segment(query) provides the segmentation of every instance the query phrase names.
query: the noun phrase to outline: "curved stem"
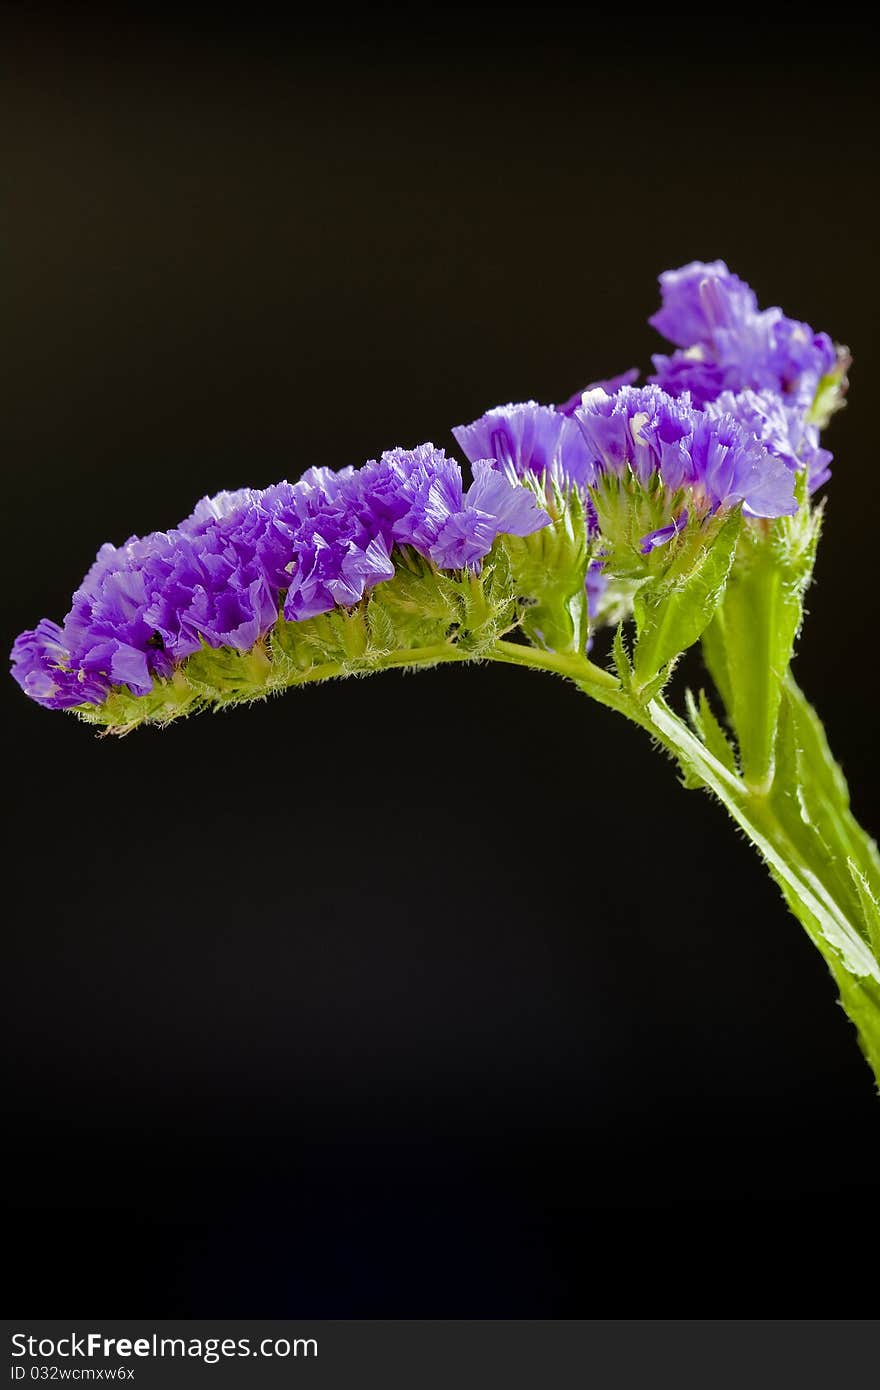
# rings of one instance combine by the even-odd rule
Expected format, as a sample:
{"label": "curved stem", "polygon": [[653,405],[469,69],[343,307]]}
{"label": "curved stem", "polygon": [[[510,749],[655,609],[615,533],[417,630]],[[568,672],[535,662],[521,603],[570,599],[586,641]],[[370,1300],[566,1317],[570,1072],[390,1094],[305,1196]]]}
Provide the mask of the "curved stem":
{"label": "curved stem", "polygon": [[552,652],[498,639],[486,655],[492,660],[532,667],[569,678],[580,684],[588,685],[607,692],[620,692],[620,683],[612,674],[595,665],[587,657],[574,652]]}
{"label": "curved stem", "polygon": [[401,651],[396,651],[377,659],[374,664],[380,669],[388,669],[399,667],[430,665],[448,661],[457,661],[461,662],[473,659],[474,655],[448,642],[444,642],[431,646]]}

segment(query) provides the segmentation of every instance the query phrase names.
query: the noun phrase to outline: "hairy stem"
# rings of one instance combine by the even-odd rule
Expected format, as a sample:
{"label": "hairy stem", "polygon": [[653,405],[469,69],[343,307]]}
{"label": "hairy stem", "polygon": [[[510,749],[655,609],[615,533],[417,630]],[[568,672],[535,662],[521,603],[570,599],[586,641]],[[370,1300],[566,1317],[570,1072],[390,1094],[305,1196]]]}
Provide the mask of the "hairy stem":
{"label": "hairy stem", "polygon": [[551,652],[502,640],[498,640],[488,652],[489,659],[508,663],[529,666],[569,678],[580,684],[589,685],[605,691],[620,691],[619,681],[610,673],[592,663],[587,657],[574,652]]}

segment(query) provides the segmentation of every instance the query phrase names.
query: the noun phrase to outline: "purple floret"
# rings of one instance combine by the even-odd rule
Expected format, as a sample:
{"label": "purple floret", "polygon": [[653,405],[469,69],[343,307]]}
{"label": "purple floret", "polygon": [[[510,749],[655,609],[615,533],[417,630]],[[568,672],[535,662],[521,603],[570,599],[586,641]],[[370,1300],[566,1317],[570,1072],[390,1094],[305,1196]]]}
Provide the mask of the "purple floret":
{"label": "purple floret", "polygon": [[680,268],[664,272],[659,277],[663,306],[648,320],[654,328],[677,347],[686,348],[694,344],[711,342],[714,333],[720,329],[735,329],[758,313],[757,299],[748,285],[729,271],[723,260],[710,263],[693,262]]}
{"label": "purple floret", "polygon": [[642,537],[640,544],[640,549],[643,554],[647,555],[653,550],[665,544],[686,528],[689,518],[689,513],[687,507],[667,525],[656,529]]}
{"label": "purple floret", "polygon": [[352,606],[375,584],[392,577],[394,570],[389,545],[379,522],[362,503],[356,472],[350,468],[338,474],[326,469],[312,469],[280,500],[271,529],[282,542],[283,565],[277,559],[272,568],[280,587],[287,587],[283,616],[290,621],[301,621],[341,606]]}
{"label": "purple floret", "polygon": [[87,703],[101,703],[109,690],[109,682],[72,669],[72,656],[65,642],[63,630],[55,623],[44,617],[35,630],[23,632],[15,641],[11,655],[13,676],[28,696],[45,707],[55,709],[68,709]]}
{"label": "purple floret", "polygon": [[760,440],[769,452],[782,460],[794,471],[803,467],[807,470],[809,492],[813,492],[829,478],[832,453],[820,446],[818,425],[806,423],[805,413],[801,407],[771,392],[747,391],[739,393],[725,391],[705,407],[708,415],[726,414],[733,417],[751,434]]}
{"label": "purple floret", "polygon": [[142,539],[133,536],[120,548],[105,543],[73,598],[71,608],[63,625],[64,637],[77,670],[112,684],[125,685],[136,695],[150,693],[154,674],[167,675],[172,665],[145,614],[155,584],[150,562],[174,548],[175,534],[154,533]]}
{"label": "purple floret", "polygon": [[412,545],[441,569],[477,568],[499,534],[526,536],[546,525],[549,519],[530,490],[523,488],[509,470],[498,471],[491,460],[477,459],[473,464],[474,483],[465,492],[459,465],[429,444],[411,452],[399,451],[385,456],[403,477],[402,492],[408,503],[407,511],[394,523],[394,539],[399,543]]}
{"label": "purple floret", "polygon": [[531,401],[493,408],[471,424],[454,428],[452,433],[472,465],[482,459],[493,460],[500,469],[512,470],[517,478],[529,473],[539,477],[546,476],[564,488],[577,487],[583,490],[588,485],[590,462],[581,435],[573,419],[551,406],[544,406]]}

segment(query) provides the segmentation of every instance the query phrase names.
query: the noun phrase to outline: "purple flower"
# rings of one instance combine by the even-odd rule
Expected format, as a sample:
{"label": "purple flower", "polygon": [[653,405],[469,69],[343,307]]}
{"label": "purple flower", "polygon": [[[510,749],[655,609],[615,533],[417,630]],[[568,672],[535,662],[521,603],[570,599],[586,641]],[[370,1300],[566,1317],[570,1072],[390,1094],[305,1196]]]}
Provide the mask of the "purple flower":
{"label": "purple flower", "polygon": [[491,460],[502,470],[512,470],[516,477],[523,477],[528,473],[541,477],[545,475],[563,487],[585,488],[590,480],[590,463],[580,432],[572,419],[554,408],[529,402],[496,407],[469,425],[455,427],[452,432],[471,464],[482,459]]}
{"label": "purple flower", "polygon": [[773,334],[773,350],[770,363],[772,377],[786,397],[796,397],[808,408],[812,401],[821,378],[833,372],[837,365],[837,353],[831,338],[825,333],[815,333],[809,325],[786,317],[779,308],[765,311],[766,315],[774,317]]}
{"label": "purple flower", "polygon": [[101,703],[109,690],[109,682],[71,669],[72,657],[65,643],[63,630],[49,619],[42,619],[35,630],[23,632],[15,641],[11,655],[13,676],[28,697],[48,708],[67,709],[87,703]]}
{"label": "purple flower", "polygon": [[689,510],[685,508],[671,523],[646,534],[641,540],[640,547],[642,554],[647,554],[660,546],[665,544],[686,528],[689,518]]}
{"label": "purple flower", "polygon": [[283,566],[276,558],[273,568],[275,579],[287,587],[283,616],[297,622],[331,610],[336,606],[352,606],[375,584],[393,577],[394,567],[390,557],[390,546],[379,521],[362,504],[356,473],[351,468],[341,473],[312,469],[280,501],[272,522],[272,533],[282,541]]}
{"label": "purple flower", "polygon": [[630,468],[644,486],[660,471],[662,459],[678,441],[692,432],[696,416],[687,397],[678,402],[653,385],[640,388],[625,388],[613,396],[600,389],[584,393],[582,404],[575,417],[586,445],[590,461],[589,476],[593,486],[605,473],[624,475]]}
{"label": "purple flower", "polygon": [[410,544],[442,569],[477,568],[500,533],[525,535],[549,522],[532,492],[488,461],[475,463],[473,485],[465,492],[459,465],[429,444],[412,451],[395,450],[357,470],[312,469],[295,485],[283,482],[264,490],[244,489],[202,499],[178,529],[129,539],[123,546],[104,545],[74,597],[63,627],[44,619],[35,630],[21,634],[13,650],[14,675],[26,693],[52,709],[102,702],[113,687],[124,686],[137,697],[150,693],[157,677],[168,678],[176,665],[205,646],[247,652],[275,625],[281,605],[286,619],[297,622],[358,601],[375,585],[394,577],[393,546]]}
{"label": "purple flower", "polygon": [[204,641],[210,646],[228,646],[246,652],[277,618],[277,591],[268,579],[254,549],[236,548],[222,526],[211,526],[198,540],[179,532],[172,536],[171,543],[150,558],[147,567],[149,601],[142,614],[148,627],[161,638],[164,651],[177,661],[197,651]]}
{"label": "purple flower", "polygon": [[180,523],[179,530],[187,534],[202,535],[218,523],[235,523],[246,517],[251,509],[258,503],[261,495],[258,491],[248,488],[244,488],[234,491],[222,491],[212,497],[203,497],[197,504],[190,516]]}
{"label": "purple flower", "polygon": [[833,455],[819,445],[819,429],[817,425],[807,423],[805,412],[801,405],[770,392],[755,392],[747,390],[739,393],[725,391],[706,407],[706,413],[715,416],[725,414],[733,417],[751,434],[762,442],[769,452],[784,461],[793,470],[807,468],[809,491],[813,492],[828,479]]}
{"label": "purple flower", "polygon": [[625,387],[613,397],[601,390],[585,394],[576,418],[587,444],[597,482],[605,473],[624,477],[630,470],[644,487],[657,478],[671,493],[686,488],[696,509],[712,511],[742,503],[747,514],[772,518],[796,512],[792,470],[728,414],[709,415],[695,409],[687,395],[674,399],[654,385],[640,388]]}
{"label": "purple flower", "polygon": [[661,308],[648,320],[655,329],[676,346],[683,348],[699,343],[711,343],[714,332],[719,329],[735,329],[759,312],[754,291],[730,271],[722,260],[710,263],[693,262],[680,268],[662,273],[659,278],[663,303]]}
{"label": "purple flower", "polygon": [[63,627],[64,639],[76,669],[82,674],[114,684],[126,684],[134,694],[143,695],[152,689],[154,674],[169,674],[171,663],[145,614],[152,588],[151,561],[174,547],[174,534],[154,533],[142,539],[133,536],[120,548],[105,543],[74,597]]}
{"label": "purple flower", "polygon": [[722,415],[716,418],[705,416],[698,418],[691,438],[678,443],[676,450],[681,460],[681,477],[686,478],[693,495],[707,499],[711,511],[742,503],[746,515],[768,518],[790,515],[797,511],[792,474],[783,462],[770,454],[762,444],[746,432],[731,416]]}
{"label": "purple flower", "polygon": [[473,464],[474,482],[465,493],[459,465],[428,444],[413,452],[399,451],[384,456],[403,478],[402,493],[408,504],[406,512],[394,523],[394,539],[399,543],[412,545],[441,569],[477,567],[500,533],[527,536],[550,521],[531,491],[522,487],[508,469],[499,471],[490,460],[477,459]]}
{"label": "purple flower", "polygon": [[719,260],[710,264],[695,262],[660,276],[663,305],[649,322],[677,346],[678,352],[653,357],[656,375],[652,379],[671,394],[689,393],[699,407],[715,399],[722,391],[772,391],[809,406],[821,378],[835,369],[835,349],[827,334],[815,334],[809,326],[787,317],[776,307],[760,311],[754,292]]}
{"label": "purple flower", "polygon": [[359,527],[323,517],[298,538],[296,571],[284,605],[286,619],[300,621],[328,611],[337,606],[353,606],[375,584],[393,577],[394,566],[382,537],[366,537]]}

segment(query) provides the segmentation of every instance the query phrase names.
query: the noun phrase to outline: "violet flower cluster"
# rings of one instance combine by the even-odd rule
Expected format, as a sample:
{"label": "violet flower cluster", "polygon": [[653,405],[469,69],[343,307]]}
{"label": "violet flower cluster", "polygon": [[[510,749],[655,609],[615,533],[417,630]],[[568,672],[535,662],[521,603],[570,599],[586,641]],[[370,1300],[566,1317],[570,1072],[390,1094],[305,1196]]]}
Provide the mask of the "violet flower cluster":
{"label": "violet flower cluster", "polygon": [[686,389],[699,406],[717,398],[724,391],[769,391],[810,406],[820,379],[835,369],[836,349],[826,333],[815,334],[810,326],[787,317],[778,307],[759,310],[755,293],[720,260],[710,264],[696,262],[660,276],[663,305],[649,322],[678,349],[672,354],[654,356],[655,382],[674,395]]}
{"label": "violet flower cluster", "polygon": [[268,633],[280,617],[295,623],[359,603],[373,587],[395,578],[395,550],[410,546],[439,571],[478,571],[500,535],[526,537],[551,523],[555,498],[577,491],[583,501],[592,553],[585,580],[592,610],[608,578],[594,502],[608,479],[628,479],[669,499],[665,523],[640,538],[645,556],[669,542],[690,523],[740,505],[746,517],[776,518],[796,511],[795,479],[804,467],[812,490],[827,478],[830,457],[809,414],[820,383],[840,367],[830,339],[772,309],[759,311],[754,293],[722,263],[696,263],[660,276],[664,305],[651,321],[678,349],[669,356],[657,356],[651,385],[634,387],[635,369],[586,390],[559,407],[526,402],[496,408],[452,432],[472,466],[473,482],[466,490],[459,464],[429,443],[412,450],[395,449],[357,470],[311,469],[298,483],[221,493],[203,501],[177,528],[101,549],[61,626],[47,619],[19,637],[13,649],[13,674],[29,697],[52,709],[101,704],[115,686],[142,696],[204,646],[246,652]]}
{"label": "violet flower cluster", "polygon": [[525,536],[548,521],[533,493],[488,461],[475,463],[473,484],[465,491],[459,464],[429,443],[411,451],[396,449],[356,470],[312,469],[295,485],[284,482],[263,490],[244,489],[200,501],[193,514],[174,530],[131,539],[120,548],[105,544],[76,594],[63,627],[47,619],[19,637],[13,649],[13,674],[28,695],[51,709],[103,702],[113,685],[125,685],[133,695],[149,694],[155,677],[168,677],[176,665],[205,646],[247,651],[283,616],[298,622],[339,607],[353,606],[375,585],[393,577],[392,547],[409,545],[441,569],[477,568],[500,533]]}
{"label": "violet flower cluster", "polygon": [[740,423],[735,409],[696,410],[688,392],[676,399],[652,384],[641,388],[626,385],[611,395],[602,386],[583,393],[581,406],[570,416],[533,402],[495,408],[473,424],[452,431],[468,458],[491,454],[498,467],[512,468],[518,476],[548,474],[563,489],[574,485],[588,495],[608,476],[633,476],[645,487],[656,478],[670,494],[688,488],[692,507],[710,513],[742,503],[746,514],[759,517],[777,517],[795,512],[794,481],[799,464],[791,453],[786,458],[771,452],[758,433]]}
{"label": "violet flower cluster", "polygon": [[831,454],[819,447],[819,426],[808,417],[820,383],[846,364],[846,353],[839,355],[829,336],[785,315],[780,308],[759,309],[754,291],[720,261],[709,264],[697,262],[661,275],[662,307],[649,322],[678,349],[670,355],[654,355],[654,381],[673,396],[687,392],[698,407],[724,410],[736,416],[747,429],[761,437],[771,451],[787,461],[807,466],[811,491],[827,479]]}

